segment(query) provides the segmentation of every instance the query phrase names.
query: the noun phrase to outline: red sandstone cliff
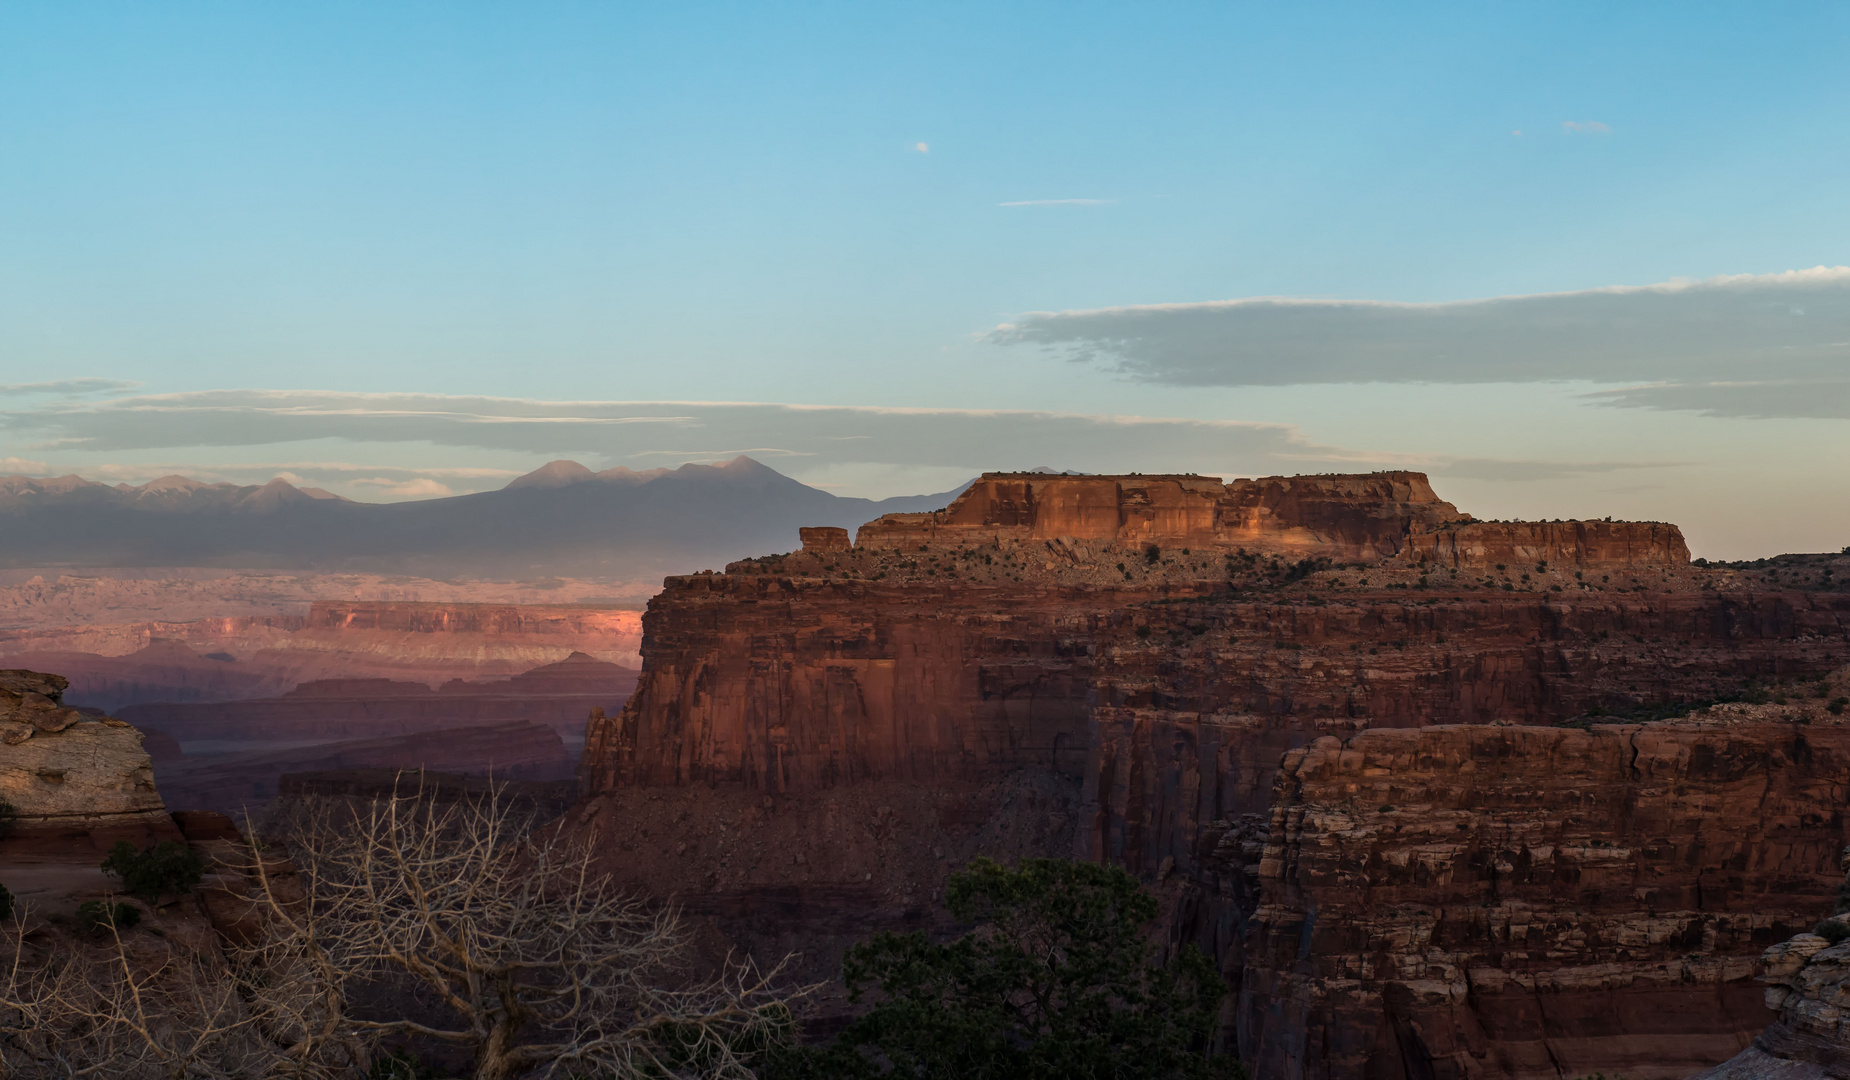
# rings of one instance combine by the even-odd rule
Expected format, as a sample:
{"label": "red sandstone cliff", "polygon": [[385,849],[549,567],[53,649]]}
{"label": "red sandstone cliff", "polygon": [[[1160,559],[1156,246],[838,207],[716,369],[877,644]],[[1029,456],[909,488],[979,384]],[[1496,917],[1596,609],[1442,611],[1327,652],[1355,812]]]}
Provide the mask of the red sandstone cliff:
{"label": "red sandstone cliff", "polygon": [[[944,873],[972,854],[1085,854],[1121,862],[1163,891],[1172,936],[1206,943],[1242,992],[1228,1032],[1265,1077],[1343,1079],[1526,1075],[1536,1044],[1597,1069],[1653,1077],[1622,1050],[1627,1032],[1654,1046],[1701,1027],[1678,1052],[1694,1066],[1721,1059],[1767,1019],[1752,984],[1756,906],[1771,933],[1815,908],[1808,851],[1844,834],[1837,816],[1817,817],[1843,767],[1838,729],[1817,701],[1812,757],[1779,747],[1801,717],[1740,729],[1743,749],[1692,731],[1666,764],[1609,752],[1614,735],[1536,727],[1427,728],[1461,721],[1540,725],[1742,691],[1750,679],[1816,678],[1850,655],[1850,593],[1773,588],[1733,572],[1692,567],[1674,526],[1618,523],[1469,523],[1413,473],[1219,483],[1197,477],[1055,477],[993,473],[946,511],[870,522],[853,545],[817,531],[801,551],[669,581],[644,618],[642,682],[622,714],[594,719],[579,772],[586,799],[569,826],[606,848],[610,867],[658,894],[722,897],[705,908],[716,941],[779,948],[820,941],[821,976],[845,939],[871,928],[923,925]],[[1471,869],[1427,882],[1425,834],[1375,800],[1360,834],[1320,831],[1326,796],[1285,784],[1279,766],[1323,738],[1397,737],[1440,739],[1433,754],[1411,754],[1397,799],[1452,827],[1443,856]],[[1587,799],[1598,808],[1562,837],[1595,854],[1551,854],[1549,892],[1537,870],[1495,899],[1539,914],[1534,948],[1509,945],[1514,907],[1484,910],[1483,880],[1503,881],[1504,840],[1559,832]],[[1641,831],[1697,862],[1679,869],[1648,853],[1628,888],[1610,887],[1609,850],[1638,850]],[[1338,849],[1332,871],[1286,888],[1264,852]],[[1774,804],[1810,807],[1762,823],[1764,838],[1730,849],[1722,837],[1746,827],[1755,768]],[[1371,908],[1409,867],[1425,907]],[[1440,910],[1452,913],[1421,942],[1397,931]],[[1487,763],[1441,742],[1507,742]],[[1495,1061],[1468,1025],[1512,1043]],[[1722,891],[1689,906],[1689,884]],[[1492,949],[1469,926],[1501,928]],[[1752,898],[1786,888],[1786,907]]]}
{"label": "red sandstone cliff", "polygon": [[644,670],[636,692],[620,714],[593,719],[580,769],[587,795],[629,786],[730,782],[774,792],[880,780],[974,780],[1032,764],[1077,776],[1086,752],[1090,645],[1104,610],[1166,594],[1166,587],[1105,593],[1095,588],[1004,589],[992,586],[914,586],[740,574],[673,577],[645,615]]}
{"label": "red sandstone cliff", "polygon": [[1285,756],[1262,858],[1240,979],[1238,1031],[1242,1056],[1264,1076],[1556,1078],[1612,1070],[1643,1080],[1679,1077],[1744,1049],[1770,1018],[1751,976],[1761,950],[1829,912],[1835,900],[1850,784],[1850,728],[1666,724],[1577,730],[1475,727],[1367,731],[1344,741],[1329,736]]}
{"label": "red sandstone cliff", "polygon": [[856,544],[893,549],[932,543],[969,544],[1066,539],[1109,543],[1132,549],[1149,544],[1205,549],[1242,549],[1270,554],[1367,562],[1397,557],[1418,563],[1424,557],[1453,567],[1542,560],[1588,567],[1641,564],[1676,565],[1688,562],[1689,554],[1677,527],[1654,522],[1476,523],[1434,493],[1424,473],[1388,472],[1371,474],[1276,477],[1228,482],[1192,475],[1063,476],[1029,473],[986,473],[944,510],[925,514],[890,514],[860,527]]}

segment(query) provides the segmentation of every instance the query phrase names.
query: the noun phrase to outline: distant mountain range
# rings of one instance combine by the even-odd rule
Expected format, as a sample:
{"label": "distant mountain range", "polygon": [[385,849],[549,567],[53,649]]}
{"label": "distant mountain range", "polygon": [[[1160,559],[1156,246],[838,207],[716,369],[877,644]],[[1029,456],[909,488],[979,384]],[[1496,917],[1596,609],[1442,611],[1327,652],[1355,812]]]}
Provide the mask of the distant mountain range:
{"label": "distant mountain range", "polygon": [[261,486],[211,485],[172,475],[138,486],[101,484],[73,476],[51,479],[0,476],[0,568],[204,567],[409,574],[426,577],[518,580],[541,576],[632,578],[718,567],[738,557],[795,549],[800,526],[833,525],[851,529],[884,513],[943,508],[961,490],[877,501],[839,497],[795,481],[743,455],[720,466],[686,464],[678,469],[593,471],[574,461],[555,461],[494,491],[432,500],[386,504],[360,503],[277,479]]}

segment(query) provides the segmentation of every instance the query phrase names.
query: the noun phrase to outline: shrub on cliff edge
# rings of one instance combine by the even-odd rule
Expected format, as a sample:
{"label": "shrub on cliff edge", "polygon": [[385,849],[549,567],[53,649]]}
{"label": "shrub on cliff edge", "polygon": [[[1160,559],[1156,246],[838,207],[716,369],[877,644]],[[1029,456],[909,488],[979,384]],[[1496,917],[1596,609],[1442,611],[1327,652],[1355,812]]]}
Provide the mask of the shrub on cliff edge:
{"label": "shrub on cliff edge", "polygon": [[946,905],[961,922],[977,924],[974,931],[947,945],[932,944],[922,933],[878,935],[850,949],[843,966],[852,1001],[876,987],[878,1001],[830,1046],[784,1061],[772,1074],[779,1077],[1056,1078],[1197,1078],[1244,1075],[1236,1061],[1208,1053],[1217,1007],[1227,988],[1206,956],[1191,945],[1163,964],[1142,929],[1159,914],[1156,901],[1120,868],[1052,859],[1026,859],[1015,870],[983,857],[950,878]]}
{"label": "shrub on cliff edge", "polygon": [[197,852],[181,842],[166,840],[139,850],[131,842],[124,840],[115,842],[101,866],[104,872],[121,880],[125,891],[152,904],[162,895],[187,892],[199,884],[203,875],[203,863]]}

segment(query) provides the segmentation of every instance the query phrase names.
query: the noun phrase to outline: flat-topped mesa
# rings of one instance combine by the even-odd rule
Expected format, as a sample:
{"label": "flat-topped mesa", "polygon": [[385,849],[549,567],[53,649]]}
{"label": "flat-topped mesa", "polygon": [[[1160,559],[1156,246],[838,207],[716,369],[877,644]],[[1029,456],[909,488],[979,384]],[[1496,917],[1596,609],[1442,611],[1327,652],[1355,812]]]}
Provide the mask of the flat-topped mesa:
{"label": "flat-topped mesa", "polygon": [[1090,476],[1063,476],[1033,473],[986,473],[944,510],[928,514],[891,514],[860,527],[856,544],[885,548],[940,540],[957,543],[1068,538],[1137,547],[1145,545],[1238,548],[1275,553],[1372,561],[1399,553],[1409,533],[1468,518],[1436,496],[1423,473],[1389,472],[1372,474],[1277,477],[1229,482],[1193,474]]}
{"label": "flat-topped mesa", "polygon": [[1319,557],[1345,562],[1375,562],[1396,558],[1461,566],[1546,560],[1584,566],[1687,563],[1689,554],[1676,527],[1654,523],[1479,523],[1436,495],[1424,473],[1399,471],[1364,474],[1335,474],[1222,481],[1192,474],[1087,476],[987,472],[944,510],[921,514],[890,514],[860,527],[856,546],[890,550],[934,543],[960,545],[1067,539],[1130,547],[1157,546],[1250,551],[1296,558]]}

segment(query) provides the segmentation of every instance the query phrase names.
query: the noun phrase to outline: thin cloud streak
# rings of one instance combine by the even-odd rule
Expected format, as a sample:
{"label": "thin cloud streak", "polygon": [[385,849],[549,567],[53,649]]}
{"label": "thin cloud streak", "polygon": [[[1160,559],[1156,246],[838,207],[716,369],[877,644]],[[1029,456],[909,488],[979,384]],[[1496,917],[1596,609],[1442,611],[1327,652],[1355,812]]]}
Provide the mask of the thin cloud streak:
{"label": "thin cloud streak", "polygon": [[1750,419],[1795,419],[1850,420],[1850,378],[1810,380],[1746,381],[1716,381],[1696,383],[1663,383],[1589,392],[1582,398],[1601,405],[1693,413],[1710,417]]}
{"label": "thin cloud streak", "polygon": [[144,384],[132,381],[85,377],[47,382],[0,384],[0,394],[20,396],[37,395],[78,396],[95,394],[128,392]]}
{"label": "thin cloud streak", "polygon": [[1596,383],[1809,382],[1827,384],[1850,379],[1850,267],[1820,267],[1808,270],[1441,303],[1260,297],[1216,302],[1031,313],[984,335],[994,345],[1029,345],[1078,363],[1105,367],[1133,380],[1180,386],[1273,386],[1340,383],[1516,383],[1577,380]]}
{"label": "thin cloud streak", "polygon": [[[49,401],[36,408],[0,410],[0,438],[34,438],[67,454],[114,455],[191,448],[236,448],[333,440],[375,448],[406,444],[520,454],[583,457],[612,464],[634,459],[708,458],[746,453],[800,460],[806,470],[858,463],[968,470],[1026,468],[1047,462],[1084,471],[1168,470],[1208,463],[1229,475],[1276,472],[1287,454],[1315,456],[1326,450],[1286,424],[1070,414],[1031,411],[832,406],[729,402],[563,402],[473,397],[222,390],[183,394],[144,395],[101,402]],[[662,439],[669,430],[685,433],[687,441]],[[303,473],[301,461],[285,465]]]}

